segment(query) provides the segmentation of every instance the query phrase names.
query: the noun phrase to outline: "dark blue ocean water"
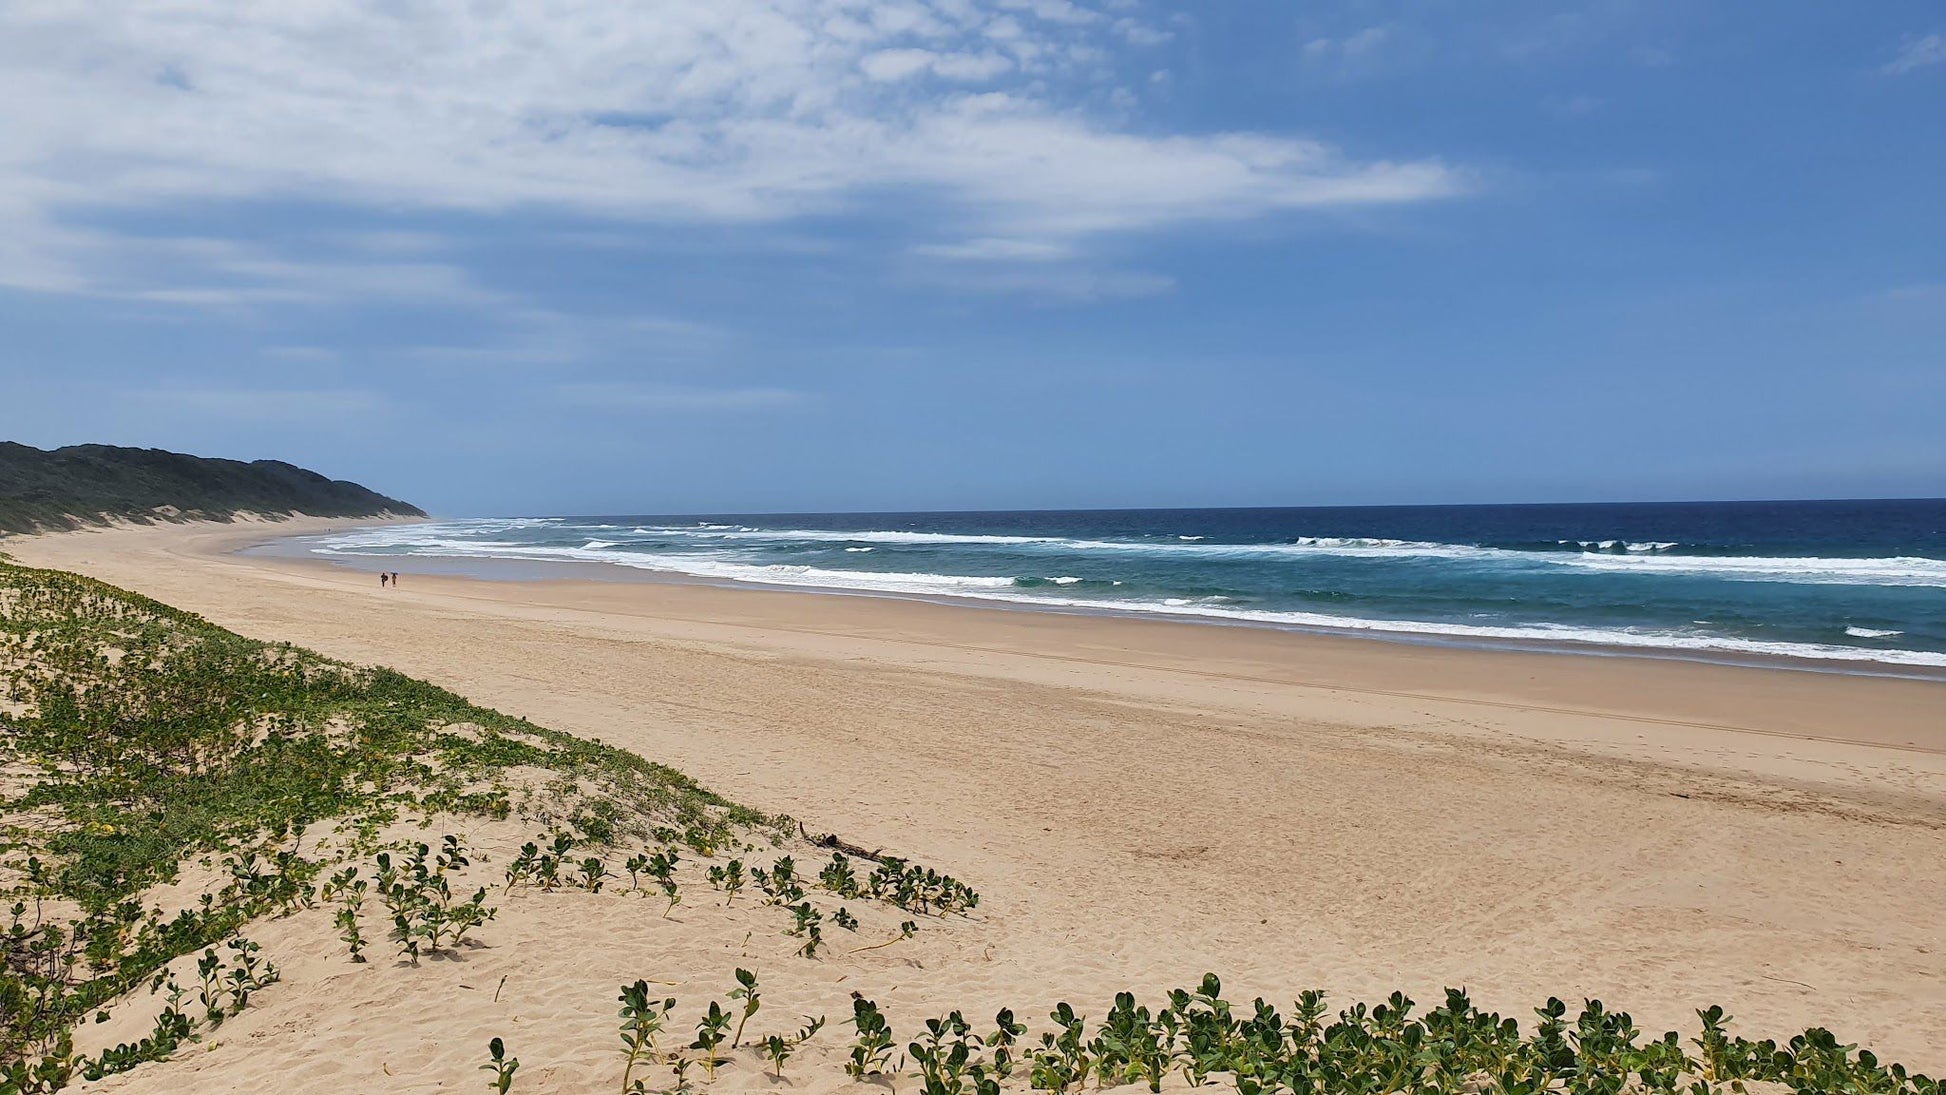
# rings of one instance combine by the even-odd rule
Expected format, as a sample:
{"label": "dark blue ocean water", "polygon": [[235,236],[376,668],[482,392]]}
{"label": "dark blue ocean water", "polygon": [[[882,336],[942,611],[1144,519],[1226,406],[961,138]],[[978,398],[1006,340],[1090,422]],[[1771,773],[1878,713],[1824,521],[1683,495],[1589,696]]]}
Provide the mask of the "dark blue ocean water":
{"label": "dark blue ocean water", "polygon": [[312,549],[333,556],[493,558],[604,563],[715,580],[895,594],[1004,600],[1021,604],[1483,643],[1629,649],[1694,656],[1814,659],[1864,670],[1946,666],[1946,500],[844,514],[626,516],[458,521],[357,531],[325,538]]}

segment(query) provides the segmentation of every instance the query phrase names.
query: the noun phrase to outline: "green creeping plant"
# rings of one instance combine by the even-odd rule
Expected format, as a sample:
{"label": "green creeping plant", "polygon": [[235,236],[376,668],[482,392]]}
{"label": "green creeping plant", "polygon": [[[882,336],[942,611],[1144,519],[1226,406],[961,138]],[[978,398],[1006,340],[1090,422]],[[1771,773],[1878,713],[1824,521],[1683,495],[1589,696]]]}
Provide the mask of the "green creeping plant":
{"label": "green creeping plant", "polygon": [[923,1095],[965,1095],[970,1085],[972,1095],[998,1095],[1000,1090],[998,1074],[993,1065],[982,1059],[986,1041],[972,1035],[971,1028],[960,1012],[955,1011],[942,1019],[931,1019],[926,1022],[926,1033],[908,1046],[908,1054],[920,1069]]}
{"label": "green creeping plant", "polygon": [[766,1036],[759,1044],[763,1055],[772,1061],[775,1076],[780,1082],[783,1078],[783,1063],[797,1048],[816,1034],[824,1026],[825,1019],[821,1016],[808,1019],[805,1026],[792,1036],[772,1035]]}
{"label": "green creeping plant", "polygon": [[759,1009],[761,1005],[756,976],[750,971],[738,967],[734,975],[739,985],[728,994],[731,1000],[743,1000],[743,1008],[730,1043],[730,1049],[734,1050],[738,1046],[746,1023]]}
{"label": "green creeping plant", "polygon": [[1061,1095],[1082,1083],[1090,1071],[1084,1019],[1077,1015],[1069,1004],[1063,1002],[1058,1004],[1050,1016],[1058,1030],[1042,1033],[1040,1047],[1033,1053],[1030,1074],[1031,1087],[1038,1090],[1049,1090]]}
{"label": "green creeping plant", "polygon": [[420,955],[456,949],[473,929],[494,918],[498,911],[486,904],[486,887],[479,887],[471,897],[463,900],[454,895],[448,877],[469,863],[457,838],[449,834],[435,859],[425,843],[416,844],[403,862],[396,862],[384,851],[375,858],[377,891],[394,925],[389,935],[415,966]]}
{"label": "green creeping plant", "polygon": [[[687,1071],[694,1063],[692,1059],[678,1053],[671,1062],[671,1072],[676,1082],[675,1087],[664,1095],[690,1095],[695,1086],[687,1079]],[[638,1091],[645,1090],[645,1085],[638,1084]]]}
{"label": "green creeping plant", "polygon": [[635,1066],[645,1059],[653,1060],[657,1054],[655,1039],[676,1003],[675,998],[666,998],[658,1003],[649,999],[647,980],[639,980],[632,985],[623,986],[619,995],[621,1023],[620,1027],[625,1063],[621,1089],[624,1095],[644,1090],[641,1081],[630,1082]]}
{"label": "green creeping plant", "polygon": [[995,1016],[995,1031],[985,1037],[984,1043],[992,1052],[993,1069],[999,1078],[1005,1079],[1011,1076],[1014,1062],[1014,1046],[1021,1035],[1025,1033],[1025,1025],[1016,1021],[1011,1008],[1002,1008]]}
{"label": "green creeping plant", "polygon": [[657,882],[668,901],[662,915],[666,918],[680,901],[678,885],[674,875],[679,859],[679,853],[672,847],[659,851],[649,858],[646,867],[649,873]]}
{"label": "green creeping plant", "polygon": [[646,853],[638,853],[627,860],[623,866],[629,877],[629,887],[627,892],[632,893],[639,891],[639,875],[646,870],[648,863],[648,857]]}
{"label": "green creeping plant", "polygon": [[855,916],[849,913],[848,909],[841,907],[833,915],[833,922],[842,929],[854,932],[858,929],[859,923]]}
{"label": "green creeping plant", "polygon": [[229,1013],[223,999],[227,991],[223,986],[221,961],[212,947],[197,960],[197,969],[200,985],[198,999],[203,1009],[205,1020],[213,1027],[220,1026]]}
{"label": "green creeping plant", "polygon": [[543,891],[551,891],[559,887],[561,867],[567,863],[569,854],[576,844],[575,838],[565,833],[558,833],[555,837],[549,849],[538,861],[538,871]]}
{"label": "green creeping plant", "polygon": [[806,941],[798,952],[803,957],[814,958],[823,941],[821,928],[822,914],[806,901],[790,908],[794,918],[793,926],[788,930],[789,934],[805,937]]}
{"label": "green creeping plant", "polygon": [[723,1011],[719,1003],[712,1001],[707,1012],[698,1023],[696,1040],[688,1047],[701,1051],[707,1079],[713,1082],[715,1068],[719,1061],[716,1051],[721,1044],[730,1022],[730,1015]]}
{"label": "green creeping plant", "polygon": [[602,860],[596,857],[586,857],[579,862],[580,887],[592,893],[599,893],[605,879],[611,876]]}
{"label": "green creeping plant", "polygon": [[890,1026],[874,1002],[853,993],[853,1024],[857,1032],[845,1067],[846,1073],[856,1079],[885,1072],[893,1049],[894,1042]]}
{"label": "green creeping plant", "polygon": [[794,1052],[795,1046],[783,1036],[774,1034],[765,1037],[758,1044],[764,1056],[772,1062],[775,1077],[781,1081],[783,1077],[783,1062]]}
{"label": "green creeping plant", "polygon": [[368,941],[362,933],[359,919],[368,883],[357,877],[358,867],[347,867],[331,875],[322,892],[327,900],[334,896],[338,899],[339,906],[334,916],[334,924],[339,930],[339,939],[347,944],[352,962],[361,963],[366,961],[362,951]]}
{"label": "green creeping plant", "polygon": [[831,862],[821,870],[818,881],[822,887],[844,898],[855,899],[863,895],[849,858],[842,853],[834,853]]}
{"label": "green creeping plant", "polygon": [[[150,1034],[135,1043],[124,1043],[103,1051],[96,1058],[72,1058],[70,1071],[79,1071],[85,1079],[94,1080],[129,1070],[145,1062],[165,1059],[184,1043],[197,1039],[197,1027],[207,1024],[212,1030],[247,1008],[252,994],[281,979],[275,965],[261,959],[259,945],[241,937],[233,937],[223,945],[227,956],[209,947],[197,961],[200,1015],[191,1014],[182,1007],[189,994],[164,970],[151,983],[151,993],[168,986],[165,1006],[156,1019]],[[66,1080],[51,1086],[30,1077],[23,1084],[12,1071],[0,1070],[0,1092],[57,1090]]]}
{"label": "green creeping plant", "polygon": [[1177,1037],[1180,1024],[1175,1012],[1166,1008],[1160,1017],[1152,1018],[1147,1006],[1138,1006],[1132,993],[1120,992],[1097,1034],[1089,1045],[1099,1086],[1116,1086],[1144,1080],[1152,1092],[1159,1092],[1163,1078],[1172,1070],[1178,1058]]}
{"label": "green creeping plant", "polygon": [[[38,779],[28,792],[59,821],[44,832],[11,835],[20,859],[40,861],[17,880],[48,908],[49,924],[28,924],[0,974],[0,1086],[40,1085],[73,1072],[73,1053],[56,1051],[64,1034],[180,957],[193,960],[255,918],[313,907],[325,869],[304,842],[308,828],[330,819],[349,850],[369,863],[381,832],[404,817],[506,816],[504,772],[534,766],[558,776],[535,806],[544,816],[587,819],[589,832],[640,834],[659,822],[692,847],[730,846],[746,831],[781,832],[781,822],[719,799],[669,768],[485,709],[391,671],[349,666],[297,648],[245,639],[197,617],[86,578],[0,562],[0,695],[7,697],[5,752]],[[449,845],[426,851],[425,873],[449,878],[443,895],[405,871],[411,850],[394,850],[386,890],[368,881],[363,910],[350,884],[324,899],[348,946],[366,958],[372,906],[390,902],[379,922],[401,931],[401,952],[415,958],[453,946],[488,910],[457,890],[465,853]],[[220,866],[219,888],[199,895],[185,914],[166,920],[139,905],[147,889],[176,879],[180,863]],[[509,886],[540,884],[544,839],[510,872]],[[247,984],[224,970],[208,994],[221,1013]],[[558,851],[545,874],[549,890],[573,869]],[[207,1025],[193,990],[182,1011]]]}
{"label": "green creeping plant", "polygon": [[480,1066],[480,1070],[493,1073],[488,1082],[488,1087],[498,1095],[505,1095],[511,1088],[514,1075],[520,1064],[519,1058],[507,1056],[503,1040],[499,1037],[494,1037],[489,1044],[489,1062]]}
{"label": "green creeping plant", "polygon": [[978,904],[979,894],[957,880],[928,868],[923,868],[896,857],[884,857],[866,881],[865,892],[870,896],[910,911],[928,913],[968,912]]}
{"label": "green creeping plant", "polygon": [[541,853],[536,843],[531,841],[524,843],[506,870],[506,888],[504,892],[511,892],[515,885],[537,881],[538,861]]}
{"label": "green creeping plant", "polygon": [[766,894],[765,905],[787,905],[802,901],[804,893],[795,873],[795,861],[787,855],[776,860],[769,871],[754,867],[751,872],[752,878]]}
{"label": "green creeping plant", "polygon": [[725,907],[732,905],[735,898],[745,885],[744,863],[739,859],[732,859],[725,864],[712,866],[708,869],[707,876],[710,884],[726,893]]}

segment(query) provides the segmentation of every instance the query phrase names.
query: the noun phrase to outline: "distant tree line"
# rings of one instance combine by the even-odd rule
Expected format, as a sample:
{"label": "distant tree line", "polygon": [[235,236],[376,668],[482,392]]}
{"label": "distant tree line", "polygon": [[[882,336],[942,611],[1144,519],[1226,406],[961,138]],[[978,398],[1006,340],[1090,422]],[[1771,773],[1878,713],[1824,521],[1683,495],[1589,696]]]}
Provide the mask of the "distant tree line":
{"label": "distant tree line", "polygon": [[50,450],[0,440],[0,533],[74,528],[118,518],[144,522],[164,520],[225,520],[242,513],[355,517],[383,515],[424,516],[423,511],[409,503],[281,461],[265,460],[250,462],[192,456],[163,450],[100,445],[79,445]]}

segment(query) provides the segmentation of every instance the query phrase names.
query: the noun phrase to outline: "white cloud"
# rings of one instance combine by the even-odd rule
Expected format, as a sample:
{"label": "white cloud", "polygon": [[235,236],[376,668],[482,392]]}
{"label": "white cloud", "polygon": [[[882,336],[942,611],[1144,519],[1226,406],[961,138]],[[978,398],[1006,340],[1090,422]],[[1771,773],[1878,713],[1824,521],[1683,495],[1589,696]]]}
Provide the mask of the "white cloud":
{"label": "white cloud", "polygon": [[941,258],[972,261],[1054,261],[1073,257],[1072,249],[1064,245],[1037,240],[986,237],[950,244],[922,245],[914,248],[915,253]]}
{"label": "white cloud", "polygon": [[[0,240],[0,285],[55,291],[139,290],[205,306],[346,292],[480,296],[454,268],[422,261],[342,263],[323,271],[213,256],[219,277],[135,290],[119,261],[127,240],[95,226],[98,212],[264,199],[378,207],[389,212],[542,210],[679,222],[767,222],[846,209],[896,190],[939,202],[947,231],[1071,245],[1076,237],[1310,208],[1428,200],[1461,190],[1461,175],[1437,161],[1363,162],[1306,139],[1254,133],[1160,134],[1127,130],[1082,109],[1133,32],[1092,7],[1064,0],[660,0],[628,5],[599,0],[484,7],[442,0],[410,5],[233,4],[227,0],[20,0],[0,8]],[[404,235],[367,240],[373,258],[412,259],[427,241]]]}
{"label": "white cloud", "polygon": [[1074,26],[1091,24],[1103,18],[1100,13],[1079,7],[1068,0],[998,0],[999,6],[1005,9],[1028,12],[1038,19],[1049,22]]}
{"label": "white cloud", "polygon": [[1339,38],[1317,37],[1305,42],[1300,51],[1303,58],[1311,63],[1336,62],[1352,66],[1370,58],[1395,37],[1393,31],[1387,26],[1369,26]]}
{"label": "white cloud", "polygon": [[1894,58],[1879,70],[1887,75],[1901,75],[1926,66],[1946,62],[1946,35],[1934,33],[1923,36],[1909,36],[1901,46]]}
{"label": "white cloud", "polygon": [[868,78],[877,82],[895,82],[928,73],[950,80],[972,83],[989,81],[1013,68],[1015,61],[995,52],[973,53],[941,53],[920,49],[889,49],[870,54],[860,60],[859,67]]}
{"label": "white cloud", "polygon": [[1156,46],[1169,42],[1175,37],[1174,33],[1156,28],[1132,18],[1125,17],[1117,20],[1114,25],[1116,32],[1132,45],[1140,47]]}
{"label": "white cloud", "polygon": [[929,70],[939,55],[931,51],[919,49],[890,49],[869,54],[860,61],[860,68],[870,79],[883,82],[904,79]]}

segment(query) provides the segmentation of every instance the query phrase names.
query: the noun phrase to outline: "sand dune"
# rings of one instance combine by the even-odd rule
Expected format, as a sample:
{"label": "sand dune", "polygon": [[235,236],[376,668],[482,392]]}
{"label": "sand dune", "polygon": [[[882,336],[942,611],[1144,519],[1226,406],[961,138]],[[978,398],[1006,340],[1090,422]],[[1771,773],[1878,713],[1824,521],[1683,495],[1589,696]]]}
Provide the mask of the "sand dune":
{"label": "sand dune", "polygon": [[[1339,1001],[1465,985],[1483,1005],[1522,1015],[1546,997],[1599,997],[1656,1030],[1693,1025],[1693,1008],[1720,1002],[1749,1034],[1787,1034],[1815,1024],[1929,1072],[1946,1065],[1946,685],[1666,662],[1452,650],[1170,623],[1085,618],[863,598],[594,580],[495,582],[412,574],[393,592],[353,570],[228,554],[263,528],[184,526],[66,534],[0,544],[24,562],[81,571],[201,613],[226,627],[420,675],[486,704],[674,764],[732,798],[945,868],[983,892],[980,910],[885,951],[807,962],[758,910],[695,908],[663,922],[650,901],[605,895],[514,895],[465,962],[349,967],[314,912],[257,932],[289,975],[209,1046],[101,1085],[116,1090],[255,1091],[285,1080],[363,1090],[475,1089],[484,1040],[498,1033],[524,1061],[517,1092],[613,1089],[615,985],[639,977],[670,981],[687,1008],[721,997],[737,964],[762,966],[768,1031],[808,1011],[842,1019],[852,988],[877,996],[897,1026],[960,1007],[984,1017],[1005,1003],[1036,1019],[1061,998],[1098,1013],[1118,988],[1155,992],[1219,970],[1236,998],[1324,987]],[[797,1087],[843,1087],[832,1032],[787,1069]],[[753,1059],[735,1066],[733,1083],[766,1087]],[[520,834],[482,831],[502,855]]]}

